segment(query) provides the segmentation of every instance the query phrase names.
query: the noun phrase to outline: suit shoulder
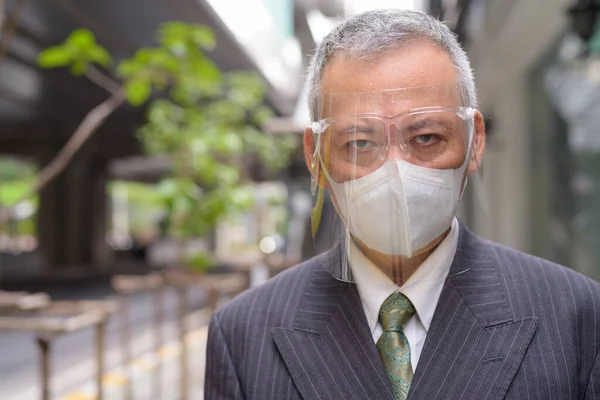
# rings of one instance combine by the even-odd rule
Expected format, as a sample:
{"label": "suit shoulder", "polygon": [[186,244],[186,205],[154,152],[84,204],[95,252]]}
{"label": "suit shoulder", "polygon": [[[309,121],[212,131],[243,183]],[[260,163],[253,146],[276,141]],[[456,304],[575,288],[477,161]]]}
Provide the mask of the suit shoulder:
{"label": "suit shoulder", "polygon": [[252,318],[256,323],[262,321],[270,324],[283,324],[295,315],[290,310],[296,310],[312,273],[321,266],[323,256],[317,256],[282,272],[260,285],[245,291],[217,310],[216,315],[221,325],[239,324],[242,319]]}
{"label": "suit shoulder", "polygon": [[575,291],[578,298],[588,305],[593,305],[597,313],[600,313],[600,283],[586,276],[575,270],[539,257],[524,253],[493,242],[487,242],[492,256],[500,267],[500,272],[511,281],[521,280],[520,285],[526,284],[527,288],[531,289],[540,287],[540,282],[544,282],[544,287],[560,297]]}
{"label": "suit shoulder", "polygon": [[503,268],[509,270],[527,268],[534,269],[539,273],[543,275],[562,276],[568,279],[583,280],[594,286],[600,285],[599,283],[570,268],[539,257],[516,250],[494,242],[486,241],[490,249],[492,254]]}

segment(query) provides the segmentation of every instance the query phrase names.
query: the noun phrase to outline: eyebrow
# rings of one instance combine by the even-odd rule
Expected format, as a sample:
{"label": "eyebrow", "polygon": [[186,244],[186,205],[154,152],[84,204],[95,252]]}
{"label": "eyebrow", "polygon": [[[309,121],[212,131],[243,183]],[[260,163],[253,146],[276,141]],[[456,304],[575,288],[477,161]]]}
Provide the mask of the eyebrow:
{"label": "eyebrow", "polygon": [[426,118],[421,120],[410,124],[408,128],[411,131],[413,131],[426,128],[432,126],[444,126],[446,125],[442,122],[444,121],[436,120],[432,121],[429,117]]}
{"label": "eyebrow", "polygon": [[376,124],[372,122],[367,122],[363,119],[358,118],[356,119],[352,119],[345,121],[344,122],[344,131],[348,131],[352,128],[368,128],[372,127]]}

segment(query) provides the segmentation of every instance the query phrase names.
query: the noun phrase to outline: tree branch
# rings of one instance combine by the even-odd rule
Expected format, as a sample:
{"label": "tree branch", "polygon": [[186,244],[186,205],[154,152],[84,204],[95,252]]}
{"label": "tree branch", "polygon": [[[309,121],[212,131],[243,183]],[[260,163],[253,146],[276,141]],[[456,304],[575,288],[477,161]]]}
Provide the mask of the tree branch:
{"label": "tree branch", "polygon": [[[34,186],[30,192],[20,198],[15,204],[17,205],[23,201],[32,197],[46,186],[57,176],[62,172],[77,152],[89,139],[92,135],[111,114],[124,103],[125,100],[123,87],[118,89],[113,95],[90,111],[82,121],[67,143],[49,164],[42,169],[39,174]],[[8,208],[0,211],[0,226],[4,224],[10,217],[12,213],[12,208]]]}
{"label": "tree branch", "polygon": [[90,64],[87,69],[85,74],[88,79],[98,86],[104,89],[110,93],[114,95],[117,91],[121,90],[121,84],[110,77],[106,75],[96,68],[94,65]]}

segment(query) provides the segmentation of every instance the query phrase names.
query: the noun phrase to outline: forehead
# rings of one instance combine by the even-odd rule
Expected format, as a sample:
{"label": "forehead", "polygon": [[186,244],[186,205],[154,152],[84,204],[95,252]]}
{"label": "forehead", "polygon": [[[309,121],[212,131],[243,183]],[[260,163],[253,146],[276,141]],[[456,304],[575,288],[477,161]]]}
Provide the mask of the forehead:
{"label": "forehead", "polygon": [[[379,107],[383,105],[395,108],[427,106],[432,105],[459,105],[460,98],[456,98],[457,93],[446,88],[431,88],[445,83],[458,81],[456,69],[447,53],[437,45],[427,41],[417,41],[369,58],[334,57],[326,66],[322,76],[321,93],[331,101],[335,99],[335,103],[347,102],[360,108]],[[338,93],[360,93],[369,92],[368,94],[356,96],[334,95]],[[401,91],[392,91],[400,88],[409,90]]]}

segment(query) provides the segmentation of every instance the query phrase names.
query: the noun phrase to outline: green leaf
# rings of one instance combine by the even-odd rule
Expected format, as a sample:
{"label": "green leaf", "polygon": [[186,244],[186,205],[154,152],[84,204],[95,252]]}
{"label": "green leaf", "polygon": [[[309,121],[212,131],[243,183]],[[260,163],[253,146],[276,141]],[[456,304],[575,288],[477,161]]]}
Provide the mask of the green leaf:
{"label": "green leaf", "polygon": [[207,50],[213,50],[216,46],[216,40],[213,32],[210,28],[203,26],[195,26],[192,31],[192,39],[195,44]]}
{"label": "green leaf", "polygon": [[208,269],[214,265],[215,261],[211,254],[206,252],[199,252],[192,255],[187,258],[186,263],[194,270],[198,272],[202,272]]}
{"label": "green leaf", "polygon": [[196,75],[201,82],[212,83],[218,83],[222,80],[222,75],[220,70],[216,64],[210,60],[205,58],[200,61],[201,62],[194,63],[193,67],[195,71]]}
{"label": "green leaf", "polygon": [[158,32],[158,38],[160,43],[165,47],[169,47],[176,43],[185,41],[187,30],[188,32],[187,24],[180,22],[167,22],[162,24]]}
{"label": "green leaf", "polygon": [[102,46],[98,45],[92,32],[86,29],[78,29],[73,31],[62,45],[51,47],[41,52],[38,56],[38,64],[45,68],[65,67],[70,66],[71,71],[74,75],[79,76],[85,73],[90,62],[97,63],[105,67],[109,67],[112,62],[111,56]]}
{"label": "green leaf", "polygon": [[265,124],[270,120],[273,118],[274,114],[272,110],[268,107],[264,106],[260,106],[253,112],[252,117],[252,121],[259,126],[261,126]]}
{"label": "green leaf", "polygon": [[228,87],[229,85],[228,98],[230,101],[238,106],[248,110],[258,107],[263,101],[266,91],[266,87],[262,79],[259,78],[256,74],[244,71],[236,71],[228,74],[227,77]]}
{"label": "green leaf", "polygon": [[68,65],[72,62],[72,53],[68,46],[60,45],[47,48],[39,53],[37,59],[37,63],[43,68],[51,68],[64,67]]}
{"label": "green leaf", "polygon": [[178,196],[173,199],[174,208],[176,213],[179,213],[184,215],[189,213],[192,209],[193,207],[193,203],[190,198],[185,197],[181,196]]}
{"label": "green leaf", "polygon": [[76,60],[71,66],[70,70],[73,75],[78,76],[82,76],[86,71],[90,63],[86,60]]}
{"label": "green leaf", "polygon": [[235,185],[239,182],[240,178],[239,172],[235,168],[226,165],[222,165],[219,171],[218,179],[222,185],[231,186]]}
{"label": "green leaf", "polygon": [[89,53],[90,61],[98,64],[106,68],[108,68],[112,63],[112,58],[106,49],[102,48],[101,46],[95,45],[90,49]]}
{"label": "green leaf", "polygon": [[254,195],[251,189],[247,187],[239,187],[233,189],[230,196],[232,204],[237,207],[243,210],[249,208],[253,205],[254,201]]}
{"label": "green leaf", "polygon": [[149,48],[140,48],[135,54],[133,58],[137,61],[142,64],[146,64],[151,62],[155,49]]}
{"label": "green leaf", "polygon": [[177,191],[177,184],[175,180],[173,179],[162,179],[157,185],[157,190],[160,196],[164,198],[170,198],[174,196]]}
{"label": "green leaf", "polygon": [[185,57],[185,56],[187,52],[187,47],[185,43],[181,41],[177,41],[170,45],[169,48],[171,52],[172,53],[177,56],[181,58]]}
{"label": "green leaf", "polygon": [[189,24],[181,22],[167,22],[162,25],[158,33],[159,41],[162,45],[177,53],[190,45],[208,50],[214,49],[216,42],[214,34],[210,28],[205,26]]}
{"label": "green leaf", "polygon": [[139,106],[143,104],[147,101],[151,94],[152,90],[152,86],[151,82],[147,79],[141,78],[136,79],[131,79],[125,83],[125,91],[126,97],[129,103],[134,106]]}
{"label": "green leaf", "polygon": [[224,144],[228,154],[239,154],[243,149],[243,142],[237,133],[230,132],[223,135],[221,139]]}
{"label": "green leaf", "polygon": [[89,29],[80,28],[75,30],[71,33],[67,39],[66,43],[75,47],[82,50],[87,50],[92,48],[96,44],[96,40],[94,35]]}
{"label": "green leaf", "polygon": [[117,71],[120,76],[124,78],[130,77],[138,73],[144,66],[144,64],[134,59],[123,60],[117,67]]}
{"label": "green leaf", "polygon": [[196,138],[191,141],[191,145],[190,149],[194,155],[199,156],[206,156],[206,155],[209,151],[209,147],[206,140],[203,138]]}

